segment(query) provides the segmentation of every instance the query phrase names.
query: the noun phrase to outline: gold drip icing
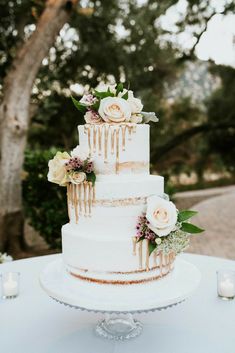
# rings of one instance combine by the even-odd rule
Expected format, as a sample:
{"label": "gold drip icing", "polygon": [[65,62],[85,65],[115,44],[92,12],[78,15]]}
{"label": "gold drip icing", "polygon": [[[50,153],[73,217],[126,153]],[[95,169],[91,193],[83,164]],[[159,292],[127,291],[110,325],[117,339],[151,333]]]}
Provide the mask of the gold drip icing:
{"label": "gold drip icing", "polygon": [[137,240],[135,236],[132,237],[133,251],[133,255],[137,255],[136,254]]}
{"label": "gold drip icing", "polygon": [[111,133],[111,150],[112,156],[114,153],[115,139],[116,131],[114,128]]}
{"label": "gold drip icing", "polygon": [[139,253],[139,268],[142,269],[142,257],[143,243],[141,240],[139,243],[138,251]]}
{"label": "gold drip icing", "polygon": [[164,275],[163,274],[162,270],[163,264],[162,252],[159,253],[160,261],[160,276]]}
{"label": "gold drip icing", "polygon": [[74,199],[75,215],[75,220],[77,224],[78,221],[78,205],[77,190],[76,185],[73,185],[74,193]]}
{"label": "gold drip icing", "polygon": [[85,182],[87,181],[83,182],[83,189],[84,205],[84,215],[87,216],[87,182]]}
{"label": "gold drip icing", "polygon": [[157,266],[157,253],[155,250],[153,253],[153,258],[154,266]]}
{"label": "gold drip icing", "polygon": [[125,151],[126,139],[126,126],[122,126],[121,129],[122,127],[122,151]]}
{"label": "gold drip icing", "polygon": [[91,216],[92,202],[92,196],[93,198],[92,191],[92,182],[89,182],[88,184],[89,192],[88,203],[89,213],[89,217]]}
{"label": "gold drip icing", "polygon": [[107,163],[108,161],[108,139],[110,127],[111,126],[105,125],[105,129],[104,142],[104,162]]}
{"label": "gold drip icing", "polygon": [[117,129],[116,132],[116,174],[120,173],[119,172],[119,129]]}
{"label": "gold drip icing", "polygon": [[68,213],[70,221],[71,219],[71,213],[73,210],[75,218],[75,222],[77,223],[79,218],[79,215],[90,216],[91,216],[92,210],[92,205],[94,205],[95,201],[95,191],[93,186],[91,182],[84,181],[83,183],[79,184],[73,184],[69,183],[67,186],[67,191]]}
{"label": "gold drip icing", "polygon": [[89,156],[91,156],[91,131],[90,126],[87,131],[88,135],[88,144],[89,152]]}
{"label": "gold drip icing", "polygon": [[69,207],[71,194],[70,191],[70,184],[67,184],[67,202],[68,216],[70,222],[71,217],[70,216],[70,208]]}
{"label": "gold drip icing", "polygon": [[98,152],[101,157],[102,151],[102,127],[103,129],[102,125],[98,127],[98,151],[100,152]]}
{"label": "gold drip icing", "polygon": [[97,152],[96,151],[96,147],[97,135],[97,129],[95,125],[94,124],[93,131],[93,153]]}
{"label": "gold drip icing", "polygon": [[131,140],[131,135],[136,132],[136,125],[130,125],[124,124],[113,125],[105,124],[98,125],[86,124],[84,127],[84,132],[87,136],[88,141],[89,157],[92,153],[96,153],[98,148],[98,154],[99,156],[103,155],[104,161],[106,163],[108,163],[108,159],[109,149],[111,149],[111,154],[114,154],[116,149],[116,173],[120,172],[119,171],[120,139],[120,133],[122,134],[121,139],[121,145],[122,151],[125,151],[126,145],[126,135],[128,131],[128,140]]}
{"label": "gold drip icing", "polygon": [[145,267],[148,272],[149,270],[149,240],[146,240],[146,252]]}

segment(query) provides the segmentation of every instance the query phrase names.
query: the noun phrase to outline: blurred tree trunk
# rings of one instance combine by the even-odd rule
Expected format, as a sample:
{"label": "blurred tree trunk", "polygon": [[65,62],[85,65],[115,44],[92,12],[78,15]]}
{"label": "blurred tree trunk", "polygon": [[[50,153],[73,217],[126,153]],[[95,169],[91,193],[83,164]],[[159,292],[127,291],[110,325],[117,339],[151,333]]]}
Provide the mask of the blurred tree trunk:
{"label": "blurred tree trunk", "polygon": [[0,109],[0,125],[1,123],[0,138],[1,157],[0,166],[0,251],[7,251],[14,255],[19,253],[23,248],[23,221],[22,198],[21,181],[22,169],[24,158],[24,152],[27,140],[27,134],[29,123],[29,112],[30,98],[33,84],[43,59],[47,55],[50,48],[53,44],[61,28],[68,21],[74,5],[77,3],[77,0],[70,1],[66,0],[48,0],[37,24],[36,29],[29,39],[19,48],[11,67],[5,78],[4,87],[4,97]]}

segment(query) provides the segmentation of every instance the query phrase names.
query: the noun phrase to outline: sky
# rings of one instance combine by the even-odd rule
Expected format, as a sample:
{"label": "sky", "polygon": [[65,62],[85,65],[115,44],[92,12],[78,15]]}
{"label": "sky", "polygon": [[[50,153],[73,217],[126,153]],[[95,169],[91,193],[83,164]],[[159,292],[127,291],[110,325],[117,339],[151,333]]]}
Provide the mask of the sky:
{"label": "sky", "polygon": [[[230,14],[226,15],[216,15],[209,21],[207,31],[202,36],[196,48],[196,55],[202,60],[206,60],[211,59],[218,64],[230,65],[235,67],[235,14]],[[187,0],[180,0],[177,4],[168,9],[165,16],[161,19],[163,26],[167,29],[174,30],[175,24],[180,17],[185,13],[187,6]],[[192,33],[182,33],[181,35],[173,36],[172,40],[177,42],[184,48],[192,48]],[[230,0],[211,0],[210,3],[213,8],[218,12],[222,11],[224,3]],[[143,3],[146,0],[138,0]]]}
{"label": "sky", "polygon": [[209,23],[207,32],[203,35],[196,49],[196,54],[200,59],[204,60],[213,59],[217,64],[221,64],[230,65],[235,67],[235,15],[228,15],[226,16],[216,15]]}

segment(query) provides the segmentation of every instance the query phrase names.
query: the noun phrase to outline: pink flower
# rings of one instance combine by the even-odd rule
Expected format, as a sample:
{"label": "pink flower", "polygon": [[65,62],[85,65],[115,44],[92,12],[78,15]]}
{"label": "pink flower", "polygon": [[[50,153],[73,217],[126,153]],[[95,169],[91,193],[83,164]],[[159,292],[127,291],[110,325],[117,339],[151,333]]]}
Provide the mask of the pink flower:
{"label": "pink flower", "polygon": [[96,111],[92,110],[88,110],[85,115],[84,118],[86,122],[86,123],[91,124],[98,124],[102,123],[102,119]]}

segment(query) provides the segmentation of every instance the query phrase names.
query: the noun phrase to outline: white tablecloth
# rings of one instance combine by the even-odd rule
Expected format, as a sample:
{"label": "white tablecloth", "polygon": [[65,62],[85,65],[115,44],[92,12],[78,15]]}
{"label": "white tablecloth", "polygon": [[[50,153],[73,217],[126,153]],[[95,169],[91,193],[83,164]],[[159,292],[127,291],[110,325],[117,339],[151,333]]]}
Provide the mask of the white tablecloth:
{"label": "white tablecloth", "polygon": [[144,330],[141,336],[130,341],[124,342],[118,342],[108,341],[95,336],[93,328],[97,321],[102,318],[102,314],[89,313],[64,306],[54,301],[41,289],[38,278],[41,271],[45,265],[60,255],[54,255],[16,261],[0,265],[0,272],[13,271],[21,271],[21,292],[18,298],[11,300],[0,300],[0,353],[117,353],[235,353],[235,300],[226,302],[216,297],[216,270],[223,268],[235,269],[235,261],[231,261],[212,257],[185,254],[181,257],[196,265],[202,273],[202,280],[200,286],[192,298],[175,307],[159,312],[135,315],[135,317],[143,322]]}

